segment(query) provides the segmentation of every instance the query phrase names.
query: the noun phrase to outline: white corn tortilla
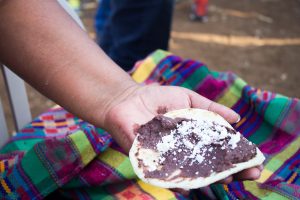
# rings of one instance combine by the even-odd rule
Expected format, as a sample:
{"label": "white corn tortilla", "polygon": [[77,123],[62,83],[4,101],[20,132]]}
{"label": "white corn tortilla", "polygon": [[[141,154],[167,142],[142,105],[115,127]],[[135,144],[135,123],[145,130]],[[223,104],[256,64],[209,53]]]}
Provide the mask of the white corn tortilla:
{"label": "white corn tortilla", "polygon": [[[145,178],[144,171],[143,173],[144,168],[138,166],[138,159],[142,160],[142,162],[148,166],[151,166],[151,162],[158,159],[159,153],[149,149],[141,149],[138,141],[136,137],[132,146],[129,153],[129,157],[134,170],[138,177],[145,182],[149,183],[153,185],[165,188],[175,188],[190,189],[194,189],[207,186],[213,183],[223,179],[231,175],[241,171],[245,169],[257,166],[262,164],[265,158],[261,151],[256,147],[257,154],[255,157],[248,161],[236,164],[234,164],[234,167],[224,171],[217,173],[213,173],[209,176],[205,178],[200,177],[190,178],[179,177],[174,179],[170,179],[177,175],[181,173],[179,168],[171,175],[166,179],[149,178]],[[226,120],[216,113],[205,110],[199,109],[180,109],[182,110],[177,110],[166,113],[164,116],[172,118],[184,118],[197,120],[198,119],[204,119],[207,121],[212,121],[221,125],[223,125],[233,129],[232,127]]]}

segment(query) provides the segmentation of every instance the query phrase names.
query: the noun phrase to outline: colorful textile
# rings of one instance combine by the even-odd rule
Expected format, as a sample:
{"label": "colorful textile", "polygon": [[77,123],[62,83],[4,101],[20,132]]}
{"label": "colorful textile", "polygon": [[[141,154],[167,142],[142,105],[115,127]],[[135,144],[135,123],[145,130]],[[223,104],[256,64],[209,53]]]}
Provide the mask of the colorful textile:
{"label": "colorful textile", "polygon": [[12,138],[0,151],[0,199],[41,199],[49,195],[77,199],[209,199],[300,199],[300,104],[299,100],[251,87],[233,73],[227,72],[223,73],[210,71],[204,64],[193,60],[184,60],[179,57],[163,51],[157,51],[141,62],[140,62],[132,73],[132,77],[138,82],[146,84],[157,82],[163,85],[179,85],[193,90],[202,95],[232,108],[242,116],[241,121],[235,124],[235,128],[252,141],[258,145],[267,158],[261,178],[256,181],[235,182],[228,185],[215,184],[200,190],[193,190],[188,198],[169,190],[155,187],[138,180],[132,169],[128,158],[118,146],[114,143],[109,134],[77,118],[60,107],[53,108],[41,115]]}

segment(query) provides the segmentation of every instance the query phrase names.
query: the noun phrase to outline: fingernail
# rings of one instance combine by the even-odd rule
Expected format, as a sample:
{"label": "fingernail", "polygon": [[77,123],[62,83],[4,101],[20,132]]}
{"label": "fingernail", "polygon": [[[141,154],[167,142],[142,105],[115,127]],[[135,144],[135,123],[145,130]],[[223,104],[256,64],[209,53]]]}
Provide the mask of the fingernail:
{"label": "fingernail", "polygon": [[241,116],[238,114],[237,113],[238,117],[238,118],[236,122],[234,123],[238,123],[241,119]]}
{"label": "fingernail", "polygon": [[233,181],[233,177],[231,176],[230,176],[228,177],[224,180],[225,185],[226,184],[228,184],[232,182]]}
{"label": "fingernail", "polygon": [[264,167],[265,166],[261,165],[257,167],[259,168],[258,169],[261,171],[263,171]]}
{"label": "fingernail", "polygon": [[259,179],[261,175],[261,171],[259,170],[260,169],[256,170],[255,176],[254,174],[255,179]]}

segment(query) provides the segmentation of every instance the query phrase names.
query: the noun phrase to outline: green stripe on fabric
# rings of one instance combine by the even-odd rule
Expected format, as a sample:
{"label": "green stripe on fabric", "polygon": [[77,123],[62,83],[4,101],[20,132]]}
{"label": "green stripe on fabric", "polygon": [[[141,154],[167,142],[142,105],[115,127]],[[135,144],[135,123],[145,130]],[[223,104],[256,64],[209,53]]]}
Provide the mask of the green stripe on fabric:
{"label": "green stripe on fabric", "polygon": [[126,156],[120,152],[115,150],[111,148],[107,148],[105,151],[98,156],[98,159],[111,166],[114,168],[117,168],[126,158]]}
{"label": "green stripe on fabric", "polygon": [[225,200],[229,200],[228,196],[226,192],[221,184],[213,184],[210,186],[213,191],[214,191],[218,198],[219,199]]}
{"label": "green stripe on fabric", "polygon": [[31,181],[39,191],[39,192],[43,194],[47,194],[52,191],[58,187],[52,178],[48,171],[44,166],[38,156],[34,148],[29,151],[26,154],[23,158],[21,162],[21,165],[27,175],[30,179]]}
{"label": "green stripe on fabric", "polygon": [[289,101],[289,99],[281,95],[276,95],[276,98],[270,101],[270,102],[267,108],[264,116],[265,120],[267,120],[270,124],[275,125],[277,120],[278,120],[283,110],[286,106],[286,105]]}
{"label": "green stripe on fabric", "polygon": [[251,193],[255,196],[262,200],[285,200],[290,199],[278,193],[274,192],[270,190],[265,189],[261,189],[257,184],[256,182],[252,181],[244,181],[244,185],[245,189]]}
{"label": "green stripe on fabric", "polygon": [[258,129],[259,130],[256,130],[255,134],[251,135],[248,139],[254,143],[257,144],[259,144],[265,141],[266,141],[267,138],[272,134],[273,128],[270,124],[263,122]]}
{"label": "green stripe on fabric", "polygon": [[171,54],[171,53],[166,51],[160,50],[158,50],[154,52],[151,56],[151,57],[153,60],[155,64],[157,64],[163,59],[167,56]]}
{"label": "green stripe on fabric", "polygon": [[255,196],[259,199],[261,199],[271,193],[271,191],[259,188],[258,184],[254,181],[244,181],[243,183],[245,190],[249,191],[251,194]]}
{"label": "green stripe on fabric", "polygon": [[136,174],[135,174],[130,161],[128,157],[127,159],[125,159],[123,163],[120,164],[116,170],[117,170],[127,179],[132,179],[137,177]]}
{"label": "green stripe on fabric", "polygon": [[98,156],[98,159],[115,169],[117,171],[124,177],[128,179],[131,179],[136,177],[128,157],[120,152],[115,150],[111,148],[108,148],[108,149]]}
{"label": "green stripe on fabric", "polygon": [[265,166],[265,168],[273,172],[274,172],[279,169],[284,162],[297,152],[299,148],[300,141],[300,137],[294,141],[289,145],[286,148],[286,149],[281,152],[273,157]]}
{"label": "green stripe on fabric", "polygon": [[63,189],[70,189],[82,186],[82,182],[80,178],[78,177],[71,179],[69,182],[62,186]]}
{"label": "green stripe on fabric", "polygon": [[226,94],[223,94],[223,96],[217,100],[218,103],[228,107],[233,107],[236,103],[238,101],[239,97],[234,96],[231,90],[231,87],[229,90],[224,93]]}
{"label": "green stripe on fabric", "polygon": [[100,128],[96,128],[97,133],[101,135],[106,131]]}
{"label": "green stripe on fabric", "polygon": [[189,82],[184,82],[181,84],[181,88],[182,87],[189,89],[193,89],[192,88],[188,83]]}
{"label": "green stripe on fabric", "polygon": [[220,73],[216,71],[211,71],[211,73],[214,78],[218,78],[220,74]]}
{"label": "green stripe on fabric", "polygon": [[83,131],[80,130],[70,135],[69,136],[73,143],[77,148],[81,156],[82,161],[84,165],[86,165],[97,156],[89,140]]}
{"label": "green stripe on fabric", "polygon": [[241,92],[243,89],[247,84],[244,80],[240,78],[236,78],[236,80],[234,82],[234,86],[233,93],[236,95],[234,96],[238,96],[241,97],[242,93]]}
{"label": "green stripe on fabric", "polygon": [[7,144],[1,149],[0,153],[7,153],[18,150],[21,151],[28,151],[33,148],[34,145],[39,142],[43,141],[45,139],[41,139],[37,138],[38,139],[31,139],[17,140]]}
{"label": "green stripe on fabric", "polygon": [[196,87],[210,72],[207,68],[206,66],[202,66],[202,67],[194,71],[185,81],[181,86],[184,87],[191,89],[196,88]]}
{"label": "green stripe on fabric", "polygon": [[243,181],[245,189],[251,193],[259,199],[264,200],[285,200],[289,199],[277,193],[270,190],[265,189],[261,189],[257,184],[256,182],[252,181]]}
{"label": "green stripe on fabric", "polygon": [[279,194],[275,192],[273,192],[269,194],[269,195],[260,199],[264,200],[288,200],[290,199],[286,197]]}
{"label": "green stripe on fabric", "polygon": [[85,190],[88,193],[89,199],[94,200],[113,200],[116,199],[112,197],[112,194],[111,194],[105,190],[104,189],[103,187],[91,187],[93,188],[89,188]]}

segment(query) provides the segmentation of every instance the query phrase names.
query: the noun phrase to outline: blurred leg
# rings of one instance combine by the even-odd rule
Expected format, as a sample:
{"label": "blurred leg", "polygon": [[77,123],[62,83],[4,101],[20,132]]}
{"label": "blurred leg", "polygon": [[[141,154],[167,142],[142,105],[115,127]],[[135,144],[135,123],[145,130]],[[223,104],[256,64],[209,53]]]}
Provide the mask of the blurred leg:
{"label": "blurred leg", "polygon": [[105,29],[103,32],[103,37],[99,45],[103,45],[102,41],[106,40],[107,35],[112,37],[112,46],[108,49],[110,50],[104,49],[109,56],[119,65],[126,70],[130,70],[136,61],[145,58],[148,54],[157,49],[168,49],[168,43],[171,27],[173,4],[173,0],[111,0],[111,11],[110,16],[108,19],[109,29]]}

